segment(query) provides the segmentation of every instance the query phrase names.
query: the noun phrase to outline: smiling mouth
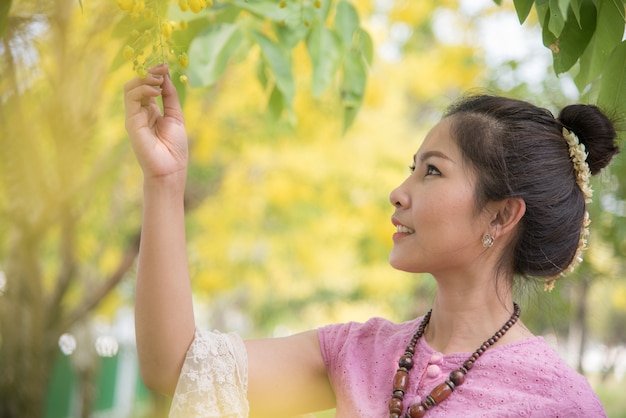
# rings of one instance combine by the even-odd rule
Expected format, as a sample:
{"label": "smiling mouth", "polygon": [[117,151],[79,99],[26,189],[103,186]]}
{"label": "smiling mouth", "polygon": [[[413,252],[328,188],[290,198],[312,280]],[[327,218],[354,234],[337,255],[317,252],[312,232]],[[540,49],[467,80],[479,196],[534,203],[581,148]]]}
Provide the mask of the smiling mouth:
{"label": "smiling mouth", "polygon": [[415,232],[416,231],[403,225],[397,225],[397,232],[402,233],[411,234]]}

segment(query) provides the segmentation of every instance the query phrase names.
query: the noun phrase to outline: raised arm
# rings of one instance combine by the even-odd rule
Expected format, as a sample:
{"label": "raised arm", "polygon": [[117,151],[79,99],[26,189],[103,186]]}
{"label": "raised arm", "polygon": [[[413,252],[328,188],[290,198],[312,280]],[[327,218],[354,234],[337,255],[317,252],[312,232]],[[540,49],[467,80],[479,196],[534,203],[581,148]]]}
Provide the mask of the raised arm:
{"label": "raised arm", "polygon": [[[171,396],[174,392],[187,351],[194,338],[195,326],[186,251],[183,202],[188,158],[187,139],[183,117],[176,91],[167,74],[166,65],[151,69],[146,78],[136,78],[125,85],[126,125],[136,156],[144,174],[144,209],[136,288],[136,336],[142,379],[149,388]],[[252,417],[284,417],[306,412],[331,408],[334,404],[334,396],[327,377],[316,330],[285,338],[245,341],[248,361],[248,397]],[[163,112],[155,100],[162,95]]]}
{"label": "raised arm", "polygon": [[[175,89],[168,75],[166,65],[152,68],[145,78],[136,78],[125,85],[126,125],[136,156],[144,174],[144,202],[142,231],[137,273],[135,322],[137,345],[142,379],[149,388],[170,395],[174,392],[185,354],[193,338],[195,329],[190,282],[187,263],[183,197],[185,188],[188,156],[187,140],[183,116]],[[155,99],[162,95],[163,113]]]}

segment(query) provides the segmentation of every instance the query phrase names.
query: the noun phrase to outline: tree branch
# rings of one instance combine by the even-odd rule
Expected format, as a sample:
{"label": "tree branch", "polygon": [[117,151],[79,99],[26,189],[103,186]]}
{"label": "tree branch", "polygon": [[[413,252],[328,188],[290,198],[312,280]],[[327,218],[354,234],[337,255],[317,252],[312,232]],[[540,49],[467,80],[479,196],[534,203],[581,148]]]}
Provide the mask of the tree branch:
{"label": "tree branch", "polygon": [[106,279],[102,285],[87,295],[83,303],[79,305],[61,321],[62,325],[61,329],[67,329],[96,307],[105,296],[118,284],[134,263],[139,251],[140,234],[138,231],[132,239],[123,256],[116,270]]}

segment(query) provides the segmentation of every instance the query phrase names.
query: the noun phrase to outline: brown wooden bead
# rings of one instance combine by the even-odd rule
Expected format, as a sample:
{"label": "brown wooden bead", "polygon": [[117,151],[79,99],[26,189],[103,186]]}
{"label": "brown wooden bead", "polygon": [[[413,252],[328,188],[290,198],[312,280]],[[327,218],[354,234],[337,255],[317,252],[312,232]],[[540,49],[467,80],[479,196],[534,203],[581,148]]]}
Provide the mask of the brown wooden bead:
{"label": "brown wooden bead", "polygon": [[389,409],[390,413],[394,413],[401,414],[403,405],[403,403],[402,399],[399,399],[395,397],[393,397],[390,402],[389,405]]}
{"label": "brown wooden bead", "polygon": [[408,386],[408,372],[404,370],[399,369],[396,373],[394,377],[393,386],[394,390],[400,390],[404,392],[406,392],[406,390]]}
{"label": "brown wooden bead", "polygon": [[413,404],[409,409],[406,414],[411,418],[423,418],[425,415],[427,411],[425,407],[421,404]]}
{"label": "brown wooden bead", "polygon": [[434,388],[432,392],[430,393],[430,397],[433,399],[435,404],[439,404],[449,396],[453,391],[451,387],[447,383],[443,382],[445,383],[440,384]]}
{"label": "brown wooden bead", "polygon": [[400,367],[406,368],[407,370],[411,370],[414,364],[413,359],[411,355],[405,355],[400,358],[400,359],[398,363]]}
{"label": "brown wooden bead", "polygon": [[461,370],[455,370],[450,373],[449,377],[451,382],[458,386],[462,385],[464,383],[465,375]]}
{"label": "brown wooden bead", "polygon": [[[449,397],[456,387],[464,383],[465,377],[476,361],[489,347],[497,342],[518,320],[521,312],[519,305],[514,302],[514,312],[506,323],[489,339],[484,342],[463,364],[460,368],[451,372],[448,380],[438,386],[420,403],[411,405],[403,418],[423,418],[427,411]],[[429,322],[432,311],[431,309],[424,317],[406,348],[404,354],[398,361],[399,368],[394,376],[394,390],[389,404],[390,418],[400,418],[402,414],[404,396],[408,387],[409,371],[414,365],[413,357],[418,340],[422,337],[425,329]]]}

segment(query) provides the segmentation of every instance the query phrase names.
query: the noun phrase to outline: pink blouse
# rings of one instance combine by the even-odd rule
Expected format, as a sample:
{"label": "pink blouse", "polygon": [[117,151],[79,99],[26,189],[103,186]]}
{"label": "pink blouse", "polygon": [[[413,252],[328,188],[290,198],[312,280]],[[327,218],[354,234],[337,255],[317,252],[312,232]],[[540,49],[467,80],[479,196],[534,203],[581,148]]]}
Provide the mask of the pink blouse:
{"label": "pink blouse", "polygon": [[[448,417],[476,418],[481,417],[606,417],[602,405],[585,378],[569,367],[540,336],[513,343],[494,347],[485,352],[466,376],[464,384],[458,387],[447,399],[426,413],[427,418]],[[385,418],[389,416],[388,405],[392,392],[392,383],[399,359],[422,318],[400,324],[396,324],[380,318],[374,318],[363,324],[354,322],[323,327],[318,332],[322,352],[330,380],[336,394],[336,418]],[[404,399],[405,408],[427,396],[434,387],[445,381],[452,370],[458,369],[471,353],[456,353],[444,355],[436,352],[421,338],[417,343],[413,367],[409,375],[409,386]]]}

